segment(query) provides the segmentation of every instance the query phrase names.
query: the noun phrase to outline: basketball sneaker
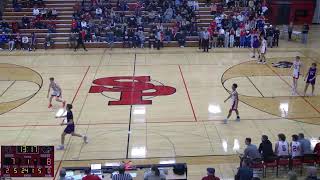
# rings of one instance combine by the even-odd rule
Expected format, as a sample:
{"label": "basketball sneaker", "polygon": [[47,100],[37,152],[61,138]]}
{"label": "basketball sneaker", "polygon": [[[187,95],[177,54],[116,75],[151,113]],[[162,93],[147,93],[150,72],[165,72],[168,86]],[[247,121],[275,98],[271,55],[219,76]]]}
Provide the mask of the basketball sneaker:
{"label": "basketball sneaker", "polygon": [[237,116],[236,121],[240,122],[240,117],[238,117]]}
{"label": "basketball sneaker", "polygon": [[228,119],[227,118],[223,120],[225,121],[222,123],[227,124]]}
{"label": "basketball sneaker", "polygon": [[88,137],[87,136],[83,136],[84,143],[87,144],[88,144]]}
{"label": "basketball sneaker", "polygon": [[64,145],[60,145],[55,149],[58,150],[64,150]]}
{"label": "basketball sneaker", "polygon": [[51,108],[52,106],[52,104],[50,104],[49,103],[48,108]]}

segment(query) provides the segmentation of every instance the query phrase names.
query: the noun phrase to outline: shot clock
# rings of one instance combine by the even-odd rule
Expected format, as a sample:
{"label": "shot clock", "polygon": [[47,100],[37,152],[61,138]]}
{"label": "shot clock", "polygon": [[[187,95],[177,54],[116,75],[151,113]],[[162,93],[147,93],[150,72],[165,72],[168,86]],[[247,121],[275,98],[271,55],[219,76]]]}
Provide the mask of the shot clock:
{"label": "shot clock", "polygon": [[1,146],[1,176],[4,177],[54,177],[54,146]]}

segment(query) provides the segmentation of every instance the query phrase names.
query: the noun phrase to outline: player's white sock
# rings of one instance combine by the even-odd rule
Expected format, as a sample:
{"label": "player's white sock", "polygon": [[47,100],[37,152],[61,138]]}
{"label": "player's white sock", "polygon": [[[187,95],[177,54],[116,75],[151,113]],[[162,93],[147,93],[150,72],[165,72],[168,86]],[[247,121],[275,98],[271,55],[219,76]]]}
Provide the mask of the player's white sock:
{"label": "player's white sock", "polygon": [[88,138],[85,134],[83,137],[84,143],[88,144],[86,143],[88,143]]}
{"label": "player's white sock", "polygon": [[224,120],[224,124],[227,124],[228,118],[225,118]]}
{"label": "player's white sock", "polygon": [[64,145],[60,145],[55,149],[60,150],[64,150]]}

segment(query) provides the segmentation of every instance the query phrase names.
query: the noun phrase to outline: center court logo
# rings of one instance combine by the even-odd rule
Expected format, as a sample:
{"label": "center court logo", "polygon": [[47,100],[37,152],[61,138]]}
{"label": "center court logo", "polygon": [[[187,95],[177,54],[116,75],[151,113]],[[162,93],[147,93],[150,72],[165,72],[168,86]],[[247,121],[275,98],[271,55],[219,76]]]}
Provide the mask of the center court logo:
{"label": "center court logo", "polygon": [[[158,96],[165,96],[174,94],[176,91],[175,87],[166,86],[159,82],[154,80],[151,80],[150,76],[119,76],[115,77],[109,77],[101,78],[94,80],[92,85],[88,93],[100,93],[105,96],[111,99],[115,99],[116,100],[109,101],[107,105],[143,105],[152,104],[152,100],[149,100],[150,98]],[[109,92],[120,92],[120,98],[115,98],[105,95]]]}

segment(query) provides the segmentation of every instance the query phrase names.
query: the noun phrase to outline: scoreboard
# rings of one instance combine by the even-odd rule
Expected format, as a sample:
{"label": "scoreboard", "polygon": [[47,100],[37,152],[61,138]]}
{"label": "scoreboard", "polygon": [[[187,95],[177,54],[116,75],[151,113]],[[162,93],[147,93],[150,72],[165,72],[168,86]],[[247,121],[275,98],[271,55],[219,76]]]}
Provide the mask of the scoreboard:
{"label": "scoreboard", "polygon": [[1,174],[0,176],[5,177],[54,177],[54,146],[1,146]]}

